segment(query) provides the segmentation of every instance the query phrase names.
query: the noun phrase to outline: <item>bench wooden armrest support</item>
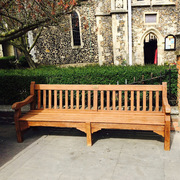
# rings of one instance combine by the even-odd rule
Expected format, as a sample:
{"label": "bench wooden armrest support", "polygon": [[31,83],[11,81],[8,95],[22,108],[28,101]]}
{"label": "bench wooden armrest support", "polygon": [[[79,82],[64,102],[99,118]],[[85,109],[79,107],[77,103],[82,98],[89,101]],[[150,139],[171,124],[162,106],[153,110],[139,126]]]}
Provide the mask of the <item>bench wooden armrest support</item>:
{"label": "bench wooden armrest support", "polygon": [[163,98],[163,108],[165,112],[165,124],[164,139],[164,149],[168,151],[170,150],[170,126],[171,122],[170,113],[171,112],[170,105],[169,106],[167,98]]}
{"label": "bench wooden armrest support", "polygon": [[163,109],[165,113],[170,113],[171,109],[170,110],[170,106],[168,102],[167,95],[167,82],[164,82],[162,83],[163,87],[162,101],[162,103]]}
{"label": "bench wooden armrest support", "polygon": [[25,100],[18,102],[17,102],[12,105],[12,109],[16,110],[20,109],[24,106],[33,102],[34,100],[34,95],[32,95],[28,96]]}
{"label": "bench wooden armrest support", "polygon": [[163,108],[165,112],[165,113],[170,114],[171,110],[170,106],[168,102],[167,98],[163,98]]}
{"label": "bench wooden armrest support", "polygon": [[17,102],[12,105],[12,109],[16,110],[15,111],[14,115],[14,119],[16,127],[17,140],[18,142],[22,142],[23,141],[22,136],[21,126],[19,122],[19,119],[21,115],[21,108],[26,105],[31,103],[34,102],[35,98],[35,96],[33,95],[28,96],[25,100],[18,102]]}

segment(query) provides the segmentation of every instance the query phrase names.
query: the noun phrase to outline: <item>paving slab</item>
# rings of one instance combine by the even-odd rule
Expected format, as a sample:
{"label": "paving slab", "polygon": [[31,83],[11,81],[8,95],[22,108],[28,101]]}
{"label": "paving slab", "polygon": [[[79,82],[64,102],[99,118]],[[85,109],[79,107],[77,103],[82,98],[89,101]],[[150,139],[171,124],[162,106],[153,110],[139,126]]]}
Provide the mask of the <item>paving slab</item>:
{"label": "paving slab", "polygon": [[1,163],[0,172],[0,180],[82,180],[142,180],[180,180],[180,133],[176,132],[171,133],[171,151],[164,151],[164,147],[163,140],[160,136],[150,132],[111,130],[103,130],[93,134],[93,147],[87,147],[85,134],[75,129],[65,128],[39,128],[36,130],[30,129],[25,135],[25,139],[23,143],[17,143],[16,141],[14,125],[0,125],[0,159]]}

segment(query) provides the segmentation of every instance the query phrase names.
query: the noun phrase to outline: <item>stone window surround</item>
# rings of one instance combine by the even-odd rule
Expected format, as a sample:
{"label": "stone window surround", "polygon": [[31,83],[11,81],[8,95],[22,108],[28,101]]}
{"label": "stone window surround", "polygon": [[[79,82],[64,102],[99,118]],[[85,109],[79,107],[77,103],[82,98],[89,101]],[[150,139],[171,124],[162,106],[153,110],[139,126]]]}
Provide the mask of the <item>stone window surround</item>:
{"label": "stone window surround", "polygon": [[174,2],[169,1],[171,0],[165,0],[162,2],[160,2],[156,0],[142,0],[140,1],[136,0],[132,0],[132,7],[141,6],[163,6],[161,5],[166,6],[171,6],[171,5],[175,6],[177,4]]}
{"label": "stone window surround", "polygon": [[131,2],[132,6],[150,6],[151,4],[151,0],[142,0],[140,1],[136,0],[132,0],[132,4]]}
{"label": "stone window surround", "polygon": [[78,14],[79,22],[80,35],[80,39],[81,45],[79,46],[75,46],[74,44],[73,35],[72,22],[72,18],[70,14],[69,18],[70,16],[70,24],[71,38],[71,45],[72,49],[74,49],[83,48],[84,44],[82,41],[82,34],[81,29],[82,25],[81,27],[81,21],[80,14],[77,10],[73,10]]}
{"label": "stone window surround", "polygon": [[[147,25],[155,25],[159,23],[159,13],[157,12],[144,12],[143,15],[144,24]],[[152,14],[156,14],[156,22],[152,23],[146,23],[145,20],[145,16],[147,15],[151,15]]]}

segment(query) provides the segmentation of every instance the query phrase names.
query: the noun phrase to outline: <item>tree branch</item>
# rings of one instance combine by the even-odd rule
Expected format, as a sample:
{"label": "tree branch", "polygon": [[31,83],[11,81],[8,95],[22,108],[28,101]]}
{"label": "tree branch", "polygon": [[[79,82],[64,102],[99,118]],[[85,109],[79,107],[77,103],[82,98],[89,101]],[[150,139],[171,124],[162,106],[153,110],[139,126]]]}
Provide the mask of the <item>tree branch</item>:
{"label": "tree branch", "polygon": [[[41,21],[37,21],[33,24],[24,26],[24,27],[19,28],[15,30],[15,29],[5,33],[1,33],[0,36],[0,43],[4,43],[3,42],[15,39],[27,33],[28,31],[36,29],[36,28],[41,26],[43,24],[47,22],[51,22],[51,18],[47,17],[47,18]],[[59,17],[63,15],[70,14],[71,12],[70,10],[69,12],[59,13],[55,16],[58,17]]]}
{"label": "tree branch", "polygon": [[29,54],[30,52],[33,48],[35,45],[37,41],[40,36],[43,29],[43,27],[41,27],[41,28],[33,43],[29,50],[28,51]]}
{"label": "tree branch", "polygon": [[5,14],[0,11],[0,16],[2,16],[3,18],[3,16],[8,18],[11,19],[12,19],[18,22],[23,25],[23,22],[22,22],[16,18],[12,16],[8,15],[10,14]]}

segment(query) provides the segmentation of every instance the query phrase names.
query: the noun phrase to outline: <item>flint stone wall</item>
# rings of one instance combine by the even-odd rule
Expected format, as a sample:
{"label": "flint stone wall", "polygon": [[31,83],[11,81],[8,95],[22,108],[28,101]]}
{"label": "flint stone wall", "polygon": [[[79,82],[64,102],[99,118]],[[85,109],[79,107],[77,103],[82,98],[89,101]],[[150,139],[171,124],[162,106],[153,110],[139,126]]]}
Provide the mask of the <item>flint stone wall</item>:
{"label": "flint stone wall", "polygon": [[60,22],[58,26],[53,26],[44,29],[37,43],[36,50],[36,59],[37,57],[39,63],[44,64],[63,64],[86,63],[92,63],[92,62],[96,63],[99,61],[98,56],[98,55],[97,32],[95,14],[94,9],[95,3],[94,5],[86,7],[85,5],[80,6],[75,9],[79,14],[81,30],[82,44],[82,48],[72,48],[71,32],[70,15],[68,15],[62,20],[65,21],[65,24]]}
{"label": "flint stone wall", "polygon": [[[167,35],[171,34],[176,35],[177,31],[177,14],[176,7],[174,6],[157,6],[155,7],[139,7],[133,8],[132,20],[133,38],[133,52],[134,56],[133,61],[134,64],[143,64],[142,60],[138,61],[139,57],[139,52],[138,45],[143,34],[147,31],[152,28],[157,30],[162,36],[163,40],[162,44],[159,45],[163,48],[164,46],[164,39]],[[174,52],[175,51],[166,51],[162,50],[161,53],[161,58],[162,56],[161,62],[174,62],[176,58]],[[145,24],[144,19],[145,21],[144,13],[151,13],[153,12],[157,13],[157,24]],[[158,40],[161,37],[157,37]]]}

